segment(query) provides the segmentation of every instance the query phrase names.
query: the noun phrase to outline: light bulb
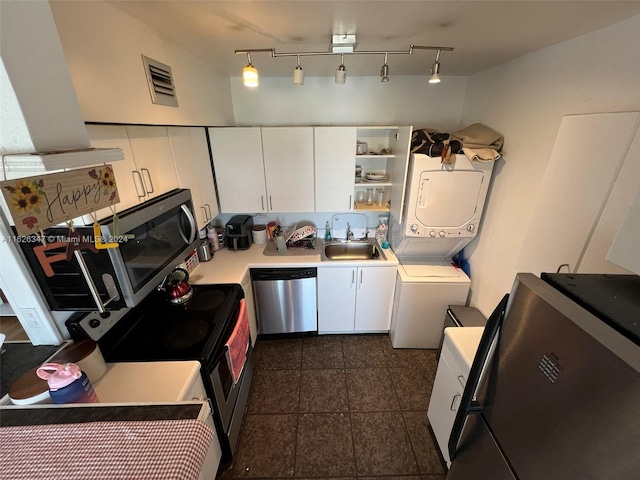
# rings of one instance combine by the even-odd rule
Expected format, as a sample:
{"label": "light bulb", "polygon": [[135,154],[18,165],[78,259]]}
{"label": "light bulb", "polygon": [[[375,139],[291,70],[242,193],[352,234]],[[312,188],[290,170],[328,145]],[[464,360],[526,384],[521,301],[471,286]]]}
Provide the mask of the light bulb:
{"label": "light bulb", "polygon": [[345,84],[346,80],[346,67],[342,64],[336,69],[335,76],[335,83],[338,84]]}
{"label": "light bulb", "polygon": [[243,69],[243,81],[245,86],[250,87],[258,87],[258,72],[256,68],[250,63]]}
{"label": "light bulb", "polygon": [[433,84],[440,83],[439,70],[440,65],[437,61],[432,64],[431,69],[431,75],[429,79],[429,83]]}
{"label": "light bulb", "polygon": [[297,65],[294,70],[293,75],[293,83],[297,85],[303,85],[304,83],[304,72],[301,66]]}

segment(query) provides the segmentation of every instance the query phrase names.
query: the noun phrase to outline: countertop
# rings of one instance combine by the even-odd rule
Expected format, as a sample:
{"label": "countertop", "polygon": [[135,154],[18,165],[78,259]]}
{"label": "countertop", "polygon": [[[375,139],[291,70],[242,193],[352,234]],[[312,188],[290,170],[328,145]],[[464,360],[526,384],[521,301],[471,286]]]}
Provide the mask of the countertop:
{"label": "countertop", "polygon": [[224,248],[215,252],[213,258],[207,262],[201,262],[190,277],[190,283],[199,284],[234,283],[242,283],[250,268],[288,267],[292,268],[313,266],[325,268],[333,268],[349,266],[397,266],[399,262],[390,248],[381,249],[386,259],[354,261],[321,261],[322,240],[318,239],[316,248],[307,255],[288,255],[268,256],[263,254],[266,245],[260,245],[252,244],[248,250],[234,251]]}

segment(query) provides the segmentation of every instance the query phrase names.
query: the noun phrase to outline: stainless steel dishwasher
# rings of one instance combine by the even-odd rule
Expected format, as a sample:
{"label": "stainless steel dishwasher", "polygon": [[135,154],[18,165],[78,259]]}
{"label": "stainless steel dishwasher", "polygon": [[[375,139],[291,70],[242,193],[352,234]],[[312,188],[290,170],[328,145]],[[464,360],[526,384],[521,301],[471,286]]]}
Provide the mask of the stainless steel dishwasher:
{"label": "stainless steel dishwasher", "polygon": [[317,268],[271,268],[251,269],[251,275],[253,286],[259,334],[263,335],[287,333],[317,331]]}

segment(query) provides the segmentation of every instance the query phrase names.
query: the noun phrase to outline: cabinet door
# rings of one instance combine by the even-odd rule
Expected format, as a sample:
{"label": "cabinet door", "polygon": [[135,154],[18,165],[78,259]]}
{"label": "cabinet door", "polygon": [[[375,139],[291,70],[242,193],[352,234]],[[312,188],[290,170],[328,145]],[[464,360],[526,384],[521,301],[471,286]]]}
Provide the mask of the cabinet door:
{"label": "cabinet door", "polygon": [[314,212],[314,172],[313,127],[271,127],[262,129],[262,142],[269,211],[274,212]]}
{"label": "cabinet door", "polygon": [[188,127],[168,127],[167,131],[170,142],[179,187],[190,189],[194,207],[198,228],[202,228],[208,222],[208,213],[203,202],[196,170],[190,134]]}
{"label": "cabinet door", "polygon": [[407,178],[412,127],[398,127],[397,136],[394,149],[395,157],[393,160],[393,166],[391,170],[390,177],[392,184],[390,199],[390,213],[400,224],[402,221],[403,209]]}
{"label": "cabinet door", "polygon": [[[95,148],[112,148],[117,147],[122,149],[125,159],[112,164],[114,171],[120,201],[116,209],[120,211],[138,204],[144,197],[144,192],[140,177],[134,172],[137,168],[125,126],[117,125],[87,125],[87,130],[89,134],[91,142],[91,146]],[[98,218],[103,218],[113,214],[108,207],[97,212]],[[88,223],[93,222],[88,219]]]}
{"label": "cabinet door", "polygon": [[357,290],[355,324],[355,331],[388,331],[390,325],[397,267],[359,267],[357,274]]}
{"label": "cabinet door", "polygon": [[261,135],[261,128],[209,128],[209,136],[215,174],[218,189],[221,213],[228,213],[267,212],[267,205]]}
{"label": "cabinet door", "polygon": [[126,126],[136,164],[144,182],[146,193],[146,199],[152,198],[176,188],[178,184],[173,158],[166,127],[148,126]]}
{"label": "cabinet door", "polygon": [[318,268],[318,332],[323,333],[348,332],[354,330],[354,316],[356,297],[356,279],[357,267],[326,268]]}
{"label": "cabinet door", "polygon": [[434,383],[427,414],[430,423],[433,430],[441,452],[449,467],[450,461],[448,453],[448,442],[458,408],[460,404],[462,394],[464,389],[450,369],[443,354],[439,362]]}
{"label": "cabinet door", "polygon": [[349,211],[353,209],[353,198],[355,170],[356,140],[357,127],[314,127],[315,166],[315,212],[334,212]]}
{"label": "cabinet door", "polygon": [[208,222],[219,214],[218,206],[218,202],[214,184],[212,164],[206,137],[206,132],[204,128],[193,127],[189,127],[190,136],[194,159],[196,172],[203,204],[207,212]]}

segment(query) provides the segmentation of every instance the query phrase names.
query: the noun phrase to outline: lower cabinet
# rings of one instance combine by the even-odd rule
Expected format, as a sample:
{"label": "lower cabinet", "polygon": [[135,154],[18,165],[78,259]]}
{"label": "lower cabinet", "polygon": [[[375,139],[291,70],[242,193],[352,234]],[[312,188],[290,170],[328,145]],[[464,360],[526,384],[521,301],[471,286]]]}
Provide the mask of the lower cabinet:
{"label": "lower cabinet", "polygon": [[347,266],[318,268],[318,333],[374,332],[389,331],[394,289],[397,266],[369,266],[365,267]]}

